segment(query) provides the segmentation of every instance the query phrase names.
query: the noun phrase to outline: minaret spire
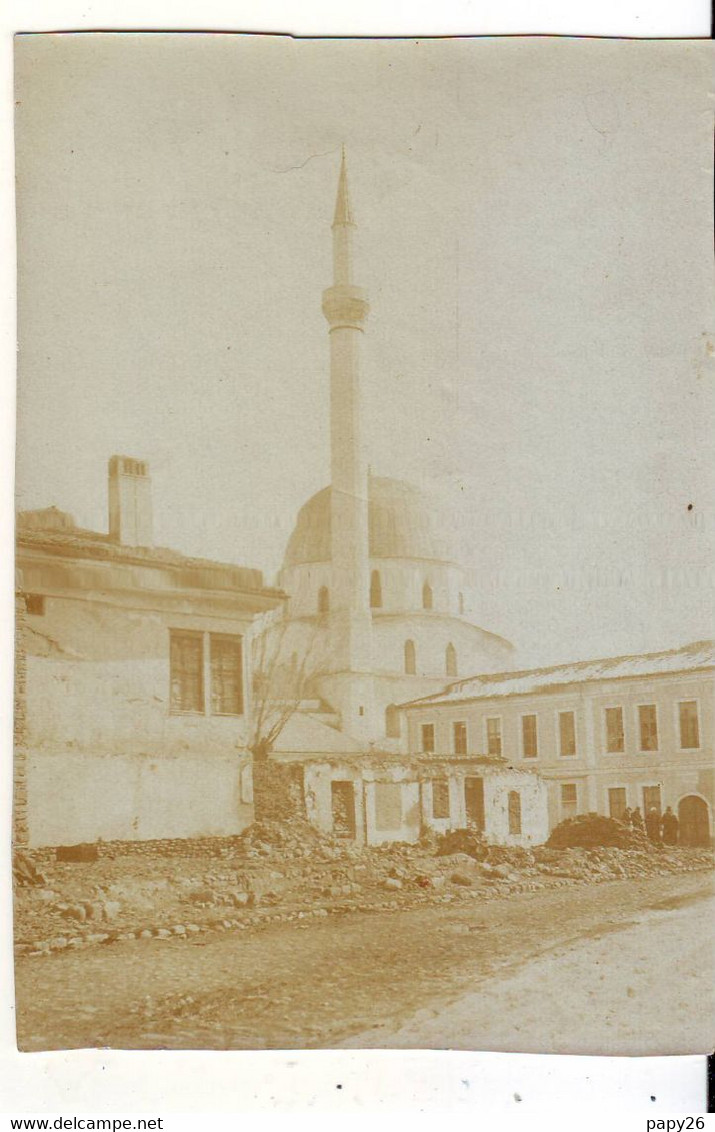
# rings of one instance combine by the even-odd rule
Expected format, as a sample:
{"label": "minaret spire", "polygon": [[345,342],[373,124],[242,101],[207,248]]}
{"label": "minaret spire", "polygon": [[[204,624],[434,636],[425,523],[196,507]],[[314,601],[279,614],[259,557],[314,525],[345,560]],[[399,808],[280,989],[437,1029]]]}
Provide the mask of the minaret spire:
{"label": "minaret spire", "polygon": [[354,221],[351,209],[348,185],[346,154],[345,147],[343,144],[341,154],[341,164],[339,176],[335,210],[333,222],[333,227],[340,225],[354,225]]}
{"label": "minaret spire", "polygon": [[350,204],[345,147],[343,146],[333,222],[332,226],[333,242],[333,279],[335,285],[352,284],[353,258],[353,233],[356,227]]}

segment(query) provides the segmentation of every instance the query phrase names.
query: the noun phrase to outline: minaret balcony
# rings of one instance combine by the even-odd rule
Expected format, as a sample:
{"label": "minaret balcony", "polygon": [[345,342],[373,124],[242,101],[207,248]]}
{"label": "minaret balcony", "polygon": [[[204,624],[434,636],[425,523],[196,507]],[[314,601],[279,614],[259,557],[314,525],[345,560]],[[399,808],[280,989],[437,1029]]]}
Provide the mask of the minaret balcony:
{"label": "minaret balcony", "polygon": [[330,325],[331,330],[344,327],[362,330],[369,311],[369,305],[364,290],[351,284],[337,284],[323,291],[322,309],[325,317]]}

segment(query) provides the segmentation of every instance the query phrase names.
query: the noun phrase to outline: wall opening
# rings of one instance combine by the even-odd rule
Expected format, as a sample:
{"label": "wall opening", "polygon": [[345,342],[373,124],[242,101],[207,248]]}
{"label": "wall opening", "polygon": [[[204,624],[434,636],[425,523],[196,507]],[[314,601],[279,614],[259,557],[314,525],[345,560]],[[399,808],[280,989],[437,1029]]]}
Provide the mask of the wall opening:
{"label": "wall opening", "polygon": [[416,675],[416,651],[414,642],[411,640],[406,640],[404,648],[404,663],[405,673],[409,675]]}
{"label": "wall opening", "polygon": [[318,591],[318,614],[325,614],[329,612],[330,606],[330,598],[328,586],[321,586]]}
{"label": "wall opening", "polygon": [[484,780],[480,777],[474,776],[467,776],[464,780],[464,788],[465,808],[467,823],[475,827],[479,831],[483,833],[485,826]]}
{"label": "wall opening", "polygon": [[522,830],[521,803],[521,798],[518,791],[510,791],[508,795],[508,825],[509,833],[515,835],[521,834]]}
{"label": "wall opening", "polygon": [[356,831],[355,806],[355,792],[353,782],[348,780],[336,780],[331,783],[331,802],[333,833],[337,837],[354,839]]}
{"label": "wall opening", "polygon": [[457,655],[456,650],[451,642],[447,645],[446,652],[446,675],[449,677],[456,677],[458,674]]}
{"label": "wall opening", "polygon": [[447,779],[434,779],[432,782],[432,816],[436,819],[450,819],[450,802],[449,783]]}
{"label": "wall opening", "polygon": [[429,582],[425,581],[423,586],[422,595],[422,603],[423,609],[428,610],[433,609],[433,591]]}

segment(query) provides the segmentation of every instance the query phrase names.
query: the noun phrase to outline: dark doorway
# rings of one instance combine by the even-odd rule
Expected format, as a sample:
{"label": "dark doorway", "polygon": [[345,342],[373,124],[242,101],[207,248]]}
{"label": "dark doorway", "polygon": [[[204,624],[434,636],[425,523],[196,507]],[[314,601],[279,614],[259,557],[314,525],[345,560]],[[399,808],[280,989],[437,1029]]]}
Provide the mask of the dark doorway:
{"label": "dark doorway", "polygon": [[703,799],[695,795],[683,797],[678,805],[679,831],[679,843],[688,846],[708,846],[710,842],[710,827],[708,807]]}
{"label": "dark doorway", "polygon": [[469,776],[464,778],[464,790],[466,817],[468,824],[476,827],[480,832],[484,832],[485,822],[484,791],[484,782],[481,777]]}
{"label": "dark doorway", "polygon": [[336,780],[331,783],[331,797],[333,832],[335,836],[354,839],[356,833],[355,810],[355,795],[354,786],[351,781]]}

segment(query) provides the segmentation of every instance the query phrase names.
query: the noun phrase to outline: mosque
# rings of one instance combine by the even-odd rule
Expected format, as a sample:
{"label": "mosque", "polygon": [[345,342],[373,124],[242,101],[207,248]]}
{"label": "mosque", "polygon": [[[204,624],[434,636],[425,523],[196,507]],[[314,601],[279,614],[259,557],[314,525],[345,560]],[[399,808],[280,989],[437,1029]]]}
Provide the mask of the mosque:
{"label": "mosque", "polygon": [[364,418],[361,394],[361,346],[369,309],[366,293],[353,279],[353,245],[357,230],[350,199],[345,154],[343,150],[332,229],[333,283],[323,293],[322,310],[328,324],[330,348],[330,425],[331,483],[303,504],[288,543],[277,584],[289,597],[287,613],[296,634],[321,641],[316,653],[324,659],[314,690],[339,720],[339,729],[358,739],[381,743],[399,738],[399,715],[395,705],[442,690],[446,682],[474,672],[492,672],[510,667],[515,649],[508,641],[474,624],[471,613],[477,604],[467,569],[459,562],[446,516],[421,490],[408,482],[373,475],[367,464],[364,438],[370,424]]}

